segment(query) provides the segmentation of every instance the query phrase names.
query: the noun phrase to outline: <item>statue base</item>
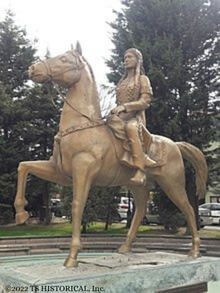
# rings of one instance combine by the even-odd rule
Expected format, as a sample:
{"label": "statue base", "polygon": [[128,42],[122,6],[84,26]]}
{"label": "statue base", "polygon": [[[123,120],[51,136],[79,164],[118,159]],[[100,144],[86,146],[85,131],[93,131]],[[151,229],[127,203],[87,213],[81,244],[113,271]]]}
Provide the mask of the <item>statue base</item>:
{"label": "statue base", "polygon": [[207,282],[209,288],[214,288],[218,291],[207,291],[210,292],[220,292],[220,282],[215,282],[220,280],[220,262],[218,258],[210,257],[202,257],[191,261],[187,256],[179,254],[159,252],[151,253],[134,253],[123,255],[115,253],[81,253],[78,258],[79,262],[78,268],[67,269],[63,265],[66,254],[45,255],[6,257],[0,257],[0,292],[84,292],[124,292],[129,293],[140,292],[161,292],[167,289],[179,287],[203,282]]}

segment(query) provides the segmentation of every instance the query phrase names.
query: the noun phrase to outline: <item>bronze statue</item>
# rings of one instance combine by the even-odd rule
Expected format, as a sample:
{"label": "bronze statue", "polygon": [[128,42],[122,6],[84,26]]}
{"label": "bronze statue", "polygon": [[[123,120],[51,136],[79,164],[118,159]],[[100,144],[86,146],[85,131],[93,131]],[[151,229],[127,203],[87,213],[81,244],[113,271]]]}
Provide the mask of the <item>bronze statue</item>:
{"label": "bronze statue", "polygon": [[[135,177],[137,170],[120,162],[124,155],[130,151],[129,146],[125,152],[124,140],[117,139],[117,135],[125,135],[125,124],[120,115],[129,114],[129,106],[126,110],[126,104],[121,108],[113,110],[118,116],[114,114],[110,120],[111,128],[102,120],[94,76],[90,66],[82,55],[79,43],[75,50],[71,50],[62,55],[32,65],[29,69],[29,76],[33,81],[41,83],[49,81],[63,85],[68,89],[61,115],[58,134],[55,136],[53,153],[49,161],[38,161],[20,162],[18,169],[18,177],[17,192],[15,200],[16,216],[16,224],[23,224],[28,218],[28,214],[25,210],[25,190],[27,175],[32,174],[46,180],[64,185],[73,185],[72,216],[72,237],[69,254],[64,264],[67,268],[77,266],[77,255],[81,246],[80,237],[80,232],[82,216],[89,190],[91,186],[112,186],[127,185],[133,192],[136,205],[135,214],[124,244],[118,249],[121,254],[131,251],[131,245],[136,235],[139,226],[146,211],[146,203],[149,195],[150,181],[155,180],[170,198],[185,215],[192,234],[192,247],[190,251],[190,256],[199,257],[200,240],[196,227],[194,211],[189,203],[185,189],[185,179],[183,157],[190,161],[194,166],[196,173],[197,196],[203,198],[205,193],[207,176],[207,166],[204,156],[199,149],[185,142],[176,143],[169,139],[158,135],[150,135],[146,129],[142,132],[142,138],[138,137],[142,143],[143,151],[148,153],[150,158],[154,161],[153,166],[141,167],[134,165],[147,175],[147,184],[138,185],[130,180]],[[147,78],[143,77],[148,85],[136,95],[140,102],[140,93],[144,95],[144,99],[150,100],[151,92]],[[122,121],[120,131],[114,135],[111,129],[114,122]],[[137,121],[142,114],[139,107],[136,116],[131,112],[131,120],[135,120],[134,125],[139,125]],[[132,155],[136,154],[132,146]],[[123,80],[118,87],[119,92]],[[137,78],[142,78],[138,73]],[[146,109],[146,103],[142,109]],[[124,118],[129,122],[130,118]],[[131,94],[132,99],[136,96]],[[118,100],[120,95],[118,92]]]}
{"label": "bronze statue", "polygon": [[156,165],[156,162],[150,159],[148,155],[144,153],[141,140],[141,134],[144,129],[141,125],[145,125],[145,114],[144,110],[148,108],[153,94],[149,79],[144,75],[143,60],[141,52],[134,48],[130,48],[125,53],[124,60],[124,64],[126,71],[124,75],[119,82],[116,89],[116,99],[117,107],[110,112],[119,116],[124,121],[125,132],[129,141],[132,154],[133,164],[129,163],[125,155],[121,158],[121,162],[127,165],[138,168],[133,178],[131,178],[131,182],[137,185],[143,185],[146,179],[145,167],[152,167]]}

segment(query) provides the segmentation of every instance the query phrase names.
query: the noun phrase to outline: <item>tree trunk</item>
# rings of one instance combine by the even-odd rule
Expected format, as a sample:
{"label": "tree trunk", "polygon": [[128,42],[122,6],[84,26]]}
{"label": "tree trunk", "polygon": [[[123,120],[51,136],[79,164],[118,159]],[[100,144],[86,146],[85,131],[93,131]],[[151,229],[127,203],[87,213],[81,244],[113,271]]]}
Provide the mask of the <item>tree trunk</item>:
{"label": "tree trunk", "polygon": [[131,204],[131,193],[132,192],[128,191],[128,206],[127,217],[127,221],[126,228],[130,228],[132,219],[133,215],[132,217]]}
{"label": "tree trunk", "polygon": [[105,225],[105,229],[103,230],[107,231],[108,229],[110,217],[110,206],[111,206],[109,203],[108,207],[106,219]]}
{"label": "tree trunk", "polygon": [[84,223],[82,223],[82,233],[85,233],[83,234],[87,233],[87,225],[84,221]]}
{"label": "tree trunk", "polygon": [[49,184],[50,183],[46,182],[44,184],[43,193],[42,191],[43,195],[43,207],[42,207],[44,212],[43,213],[43,222],[45,225],[49,225],[51,221],[51,217],[50,204],[49,188]]}

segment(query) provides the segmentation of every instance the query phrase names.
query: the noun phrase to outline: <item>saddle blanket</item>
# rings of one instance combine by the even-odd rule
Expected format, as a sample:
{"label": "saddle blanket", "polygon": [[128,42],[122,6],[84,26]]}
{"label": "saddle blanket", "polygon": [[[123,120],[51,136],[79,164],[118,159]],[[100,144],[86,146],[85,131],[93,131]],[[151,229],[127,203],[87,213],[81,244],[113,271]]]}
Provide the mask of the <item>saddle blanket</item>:
{"label": "saddle blanket", "polygon": [[[143,146],[147,151],[147,155],[157,163],[153,167],[158,167],[163,165],[166,164],[167,160],[167,145],[163,137],[158,135],[152,135],[147,131],[145,127],[142,128],[144,128],[142,132]],[[119,155],[119,150],[117,151],[119,159],[123,157],[123,162],[127,161],[126,162],[126,165],[130,167],[134,167],[133,160],[131,154],[130,146],[125,132],[125,128],[124,121],[123,121],[118,117],[114,115],[114,116],[107,120],[107,124],[110,129],[111,129],[114,136],[117,140],[121,142],[122,148],[124,149],[124,153],[121,155]],[[145,143],[144,135],[150,135],[151,137],[150,142],[147,138]],[[151,144],[147,145],[146,146],[147,143],[147,139],[150,143]]]}

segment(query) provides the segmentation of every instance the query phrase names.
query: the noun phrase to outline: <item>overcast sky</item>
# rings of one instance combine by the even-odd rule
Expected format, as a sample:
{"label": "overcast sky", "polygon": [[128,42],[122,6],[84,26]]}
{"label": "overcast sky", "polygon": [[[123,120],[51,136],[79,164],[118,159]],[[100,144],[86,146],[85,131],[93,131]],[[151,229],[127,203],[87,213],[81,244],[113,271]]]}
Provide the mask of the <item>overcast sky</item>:
{"label": "overcast sky", "polygon": [[48,47],[52,57],[62,53],[70,49],[71,43],[75,45],[76,41],[79,40],[83,50],[83,54],[90,63],[96,76],[96,80],[99,85],[107,82],[106,75],[108,69],[105,65],[104,59],[110,57],[110,51],[113,47],[111,40],[111,29],[107,22],[114,21],[115,16],[112,12],[113,8],[118,11],[121,7],[120,0],[32,0],[0,0],[0,22],[4,19],[5,13],[7,9],[11,9],[15,15],[15,23],[20,26],[25,28],[28,34],[28,38],[32,40],[38,39],[37,47],[38,53],[42,58],[45,54]]}

